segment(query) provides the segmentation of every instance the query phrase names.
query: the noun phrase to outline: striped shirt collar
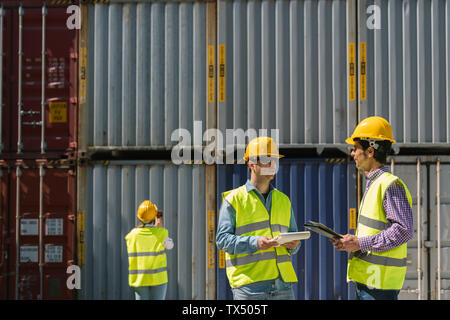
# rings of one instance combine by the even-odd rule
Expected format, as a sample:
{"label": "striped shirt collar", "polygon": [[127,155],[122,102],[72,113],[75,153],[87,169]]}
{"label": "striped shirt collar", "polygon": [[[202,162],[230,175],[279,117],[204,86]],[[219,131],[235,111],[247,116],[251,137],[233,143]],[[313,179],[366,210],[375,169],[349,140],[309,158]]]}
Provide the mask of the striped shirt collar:
{"label": "striped shirt collar", "polygon": [[387,166],[383,166],[369,173],[366,177],[367,179],[372,181],[376,179],[384,173],[387,172],[391,173],[390,172],[390,168]]}
{"label": "striped shirt collar", "polygon": [[374,181],[384,173],[386,172],[390,172],[390,168],[387,166],[383,166],[369,173],[366,177],[366,192],[367,190],[373,182]]}

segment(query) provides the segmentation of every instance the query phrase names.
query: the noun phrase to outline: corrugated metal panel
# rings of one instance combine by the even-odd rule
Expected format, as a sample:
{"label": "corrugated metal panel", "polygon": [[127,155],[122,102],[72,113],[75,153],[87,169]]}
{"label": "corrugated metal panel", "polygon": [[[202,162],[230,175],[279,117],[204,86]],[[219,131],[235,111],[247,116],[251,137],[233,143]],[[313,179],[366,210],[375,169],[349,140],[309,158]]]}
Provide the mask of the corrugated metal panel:
{"label": "corrugated metal panel", "polygon": [[[450,1],[428,1],[406,0],[372,1],[364,0],[359,2],[359,42],[366,44],[367,68],[367,99],[360,100],[359,119],[374,115],[382,116],[389,120],[393,128],[395,139],[401,144],[450,143],[450,62],[449,58],[450,46]],[[370,5],[375,5],[378,19],[381,29],[368,29],[366,23],[375,13],[366,11]]]}
{"label": "corrugated metal panel", "polygon": [[[343,234],[348,233],[348,219],[349,205],[354,205],[356,193],[347,191],[348,185],[354,187],[356,183],[351,164],[340,161],[335,161],[299,159],[289,160],[282,159],[273,185],[290,197],[299,231],[304,230],[303,223],[312,220],[321,222]],[[311,239],[302,242],[300,250],[293,258],[293,264],[299,280],[294,289],[296,299],[348,299],[351,294],[350,286],[346,282],[346,273],[347,257],[346,253],[336,251],[328,240],[313,233]],[[248,171],[246,166],[219,165],[217,170],[218,192],[217,203],[219,212],[221,201],[221,193],[239,186],[245,183],[248,176]],[[224,269],[219,264],[217,269],[218,277],[217,285],[218,299],[232,299],[232,295]]]}
{"label": "corrugated metal panel", "polygon": [[166,299],[205,299],[206,238],[205,233],[206,223],[204,183],[205,179],[205,165],[188,165],[176,166],[167,161],[154,162],[150,161],[112,161],[108,163],[91,164],[87,167],[85,191],[87,195],[86,222],[85,265],[83,271],[82,298],[87,299],[134,299],[134,295],[128,284],[128,260],[124,237],[137,223],[136,213],[139,205],[143,200],[148,199],[155,203],[164,213],[164,225],[169,231],[169,236],[174,240],[175,248],[167,253],[169,283]]}
{"label": "corrugated metal panel", "polygon": [[206,128],[206,4],[198,2],[141,2],[143,3],[97,4],[89,6],[89,46],[88,50],[89,70],[89,79],[88,99],[90,106],[89,146],[160,147],[169,147],[175,145],[178,141],[171,142],[171,135],[177,128],[184,128],[193,133],[193,121],[202,121],[202,133]]}
{"label": "corrugated metal panel", "polygon": [[23,7],[18,7],[21,3],[17,0],[14,7],[0,8],[0,39],[1,59],[0,66],[0,106],[0,151],[3,151],[5,156],[17,152],[34,153],[39,155],[43,153],[54,153],[59,154],[76,149],[77,103],[77,61],[76,56],[78,51],[77,40],[78,35],[77,30],[71,30],[66,27],[67,14],[64,8],[40,8],[41,3],[33,8]]}
{"label": "corrugated metal panel", "polygon": [[270,0],[256,1],[230,1],[218,0],[218,46],[225,45],[225,100],[218,103],[218,128],[223,132],[228,128],[257,129],[279,129],[279,137],[281,145],[320,144],[343,144],[345,139],[352,131],[356,123],[356,104],[348,101],[347,70],[347,37],[351,38],[347,31],[347,9],[352,10],[352,1],[347,2],[339,0],[331,1],[274,1]]}

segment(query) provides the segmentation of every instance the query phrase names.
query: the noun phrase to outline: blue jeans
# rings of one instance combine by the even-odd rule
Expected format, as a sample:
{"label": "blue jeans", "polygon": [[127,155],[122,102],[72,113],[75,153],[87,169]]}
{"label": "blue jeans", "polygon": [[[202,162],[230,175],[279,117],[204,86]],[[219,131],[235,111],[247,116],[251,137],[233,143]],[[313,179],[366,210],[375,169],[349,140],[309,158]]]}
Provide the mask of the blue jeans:
{"label": "blue jeans", "polygon": [[167,289],[167,283],[164,284],[155,286],[152,286],[134,287],[136,300],[165,300],[166,293]]}
{"label": "blue jeans", "polygon": [[279,279],[275,279],[277,280],[259,282],[237,288],[232,288],[233,296],[233,300],[294,300],[294,294],[292,286],[290,283],[286,283]]}
{"label": "blue jeans", "polygon": [[356,283],[356,294],[357,300],[398,300],[398,295],[400,290],[384,290],[380,289],[370,288],[364,284]]}

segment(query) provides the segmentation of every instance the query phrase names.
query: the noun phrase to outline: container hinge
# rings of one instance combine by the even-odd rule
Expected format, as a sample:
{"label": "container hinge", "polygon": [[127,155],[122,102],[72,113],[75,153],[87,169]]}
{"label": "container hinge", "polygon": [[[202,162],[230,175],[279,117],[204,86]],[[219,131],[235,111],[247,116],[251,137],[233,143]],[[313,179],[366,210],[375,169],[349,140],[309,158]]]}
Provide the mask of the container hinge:
{"label": "container hinge", "polygon": [[423,246],[428,249],[434,248],[435,246],[435,241],[424,241]]}

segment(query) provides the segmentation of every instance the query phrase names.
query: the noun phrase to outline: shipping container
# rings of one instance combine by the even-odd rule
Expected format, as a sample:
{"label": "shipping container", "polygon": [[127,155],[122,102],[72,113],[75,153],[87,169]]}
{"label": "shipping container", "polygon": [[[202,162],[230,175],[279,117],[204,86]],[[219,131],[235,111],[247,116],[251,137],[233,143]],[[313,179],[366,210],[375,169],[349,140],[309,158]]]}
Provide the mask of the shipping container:
{"label": "shipping container", "polygon": [[23,161],[19,160],[9,163],[3,162],[1,187],[2,201],[1,242],[2,248],[1,281],[0,296],[5,299],[73,299],[73,291],[69,289],[66,283],[68,279],[67,268],[75,263],[75,255],[76,183],[74,167],[70,164],[53,164],[46,161],[32,160]]}
{"label": "shipping container", "polygon": [[282,146],[303,148],[304,144],[323,145],[343,144],[345,139],[352,131],[356,123],[356,87],[352,86],[352,98],[348,94],[347,50],[355,40],[353,12],[356,8],[353,1],[265,1],[218,0],[218,27],[217,27],[220,67],[225,69],[218,89],[225,94],[219,95],[218,108],[218,126],[222,131],[229,128],[256,129],[279,129],[279,139]]}
{"label": "shipping container", "polygon": [[175,245],[173,249],[167,252],[168,268],[168,284],[167,299],[205,299],[206,259],[205,169],[205,165],[184,165],[176,166],[167,161],[155,161],[120,160],[114,161],[91,163],[84,169],[86,185],[79,185],[78,192],[86,197],[86,206],[83,210],[85,226],[82,230],[85,235],[82,254],[79,258],[82,269],[82,286],[80,298],[85,299],[134,299],[134,294],[128,283],[128,260],[125,237],[130,230],[138,225],[136,213],[140,203],[145,200],[149,200],[156,204],[159,210],[163,211],[164,225],[169,231],[169,235],[173,240]]}
{"label": "shipping container", "polygon": [[381,1],[363,0],[358,2],[358,62],[360,67],[359,100],[359,119],[374,115],[382,116],[389,120],[393,128],[394,136],[398,143],[397,147],[404,145],[409,146],[448,147],[450,140],[450,1],[385,0]]}
{"label": "shipping container", "polygon": [[77,150],[77,138],[78,70],[78,29],[69,29],[66,23],[70,15],[66,12],[67,6],[57,8],[43,6],[36,1],[23,2],[24,6],[20,6],[21,1],[7,1],[0,9],[0,71],[1,79],[0,104],[4,105],[0,110],[0,134],[3,157],[17,157],[17,153],[48,153],[58,155]]}
{"label": "shipping container", "polygon": [[86,102],[89,107],[82,112],[89,125],[85,127],[88,145],[94,148],[106,147],[147,148],[170,147],[178,143],[178,134],[172,142],[172,134],[176,129],[183,128],[192,133],[194,121],[201,121],[201,134],[206,128],[206,2],[148,1],[118,3],[87,5],[86,18],[88,28],[80,49],[86,55],[87,83],[80,91],[80,101]]}
{"label": "shipping container", "polygon": [[[356,171],[353,165],[348,163],[345,159],[281,159],[279,169],[272,184],[276,188],[290,197],[294,214],[299,231],[306,231],[303,224],[311,220],[320,222],[340,233],[345,234],[349,232],[349,212],[355,213],[356,199]],[[325,238],[311,232],[311,238],[301,242],[301,246],[297,254],[292,257],[292,262],[298,278],[298,283],[294,285],[294,293],[297,300],[310,300],[315,299],[328,300],[332,299],[345,300],[354,297],[354,289],[346,283],[347,253],[336,251],[331,243]],[[221,193],[243,185],[249,177],[247,166],[217,165],[217,207],[218,213],[222,202]],[[225,271],[225,255],[223,251],[219,251],[217,269],[217,299],[233,299],[232,294]]]}
{"label": "shipping container", "polygon": [[414,217],[414,238],[408,242],[407,265],[407,271],[404,285],[398,299],[419,300],[448,300],[450,296],[450,262],[449,239],[448,235],[450,228],[449,194],[450,160],[449,156],[417,156],[393,157],[389,162],[391,171],[405,182],[411,194],[413,202],[412,210]]}

